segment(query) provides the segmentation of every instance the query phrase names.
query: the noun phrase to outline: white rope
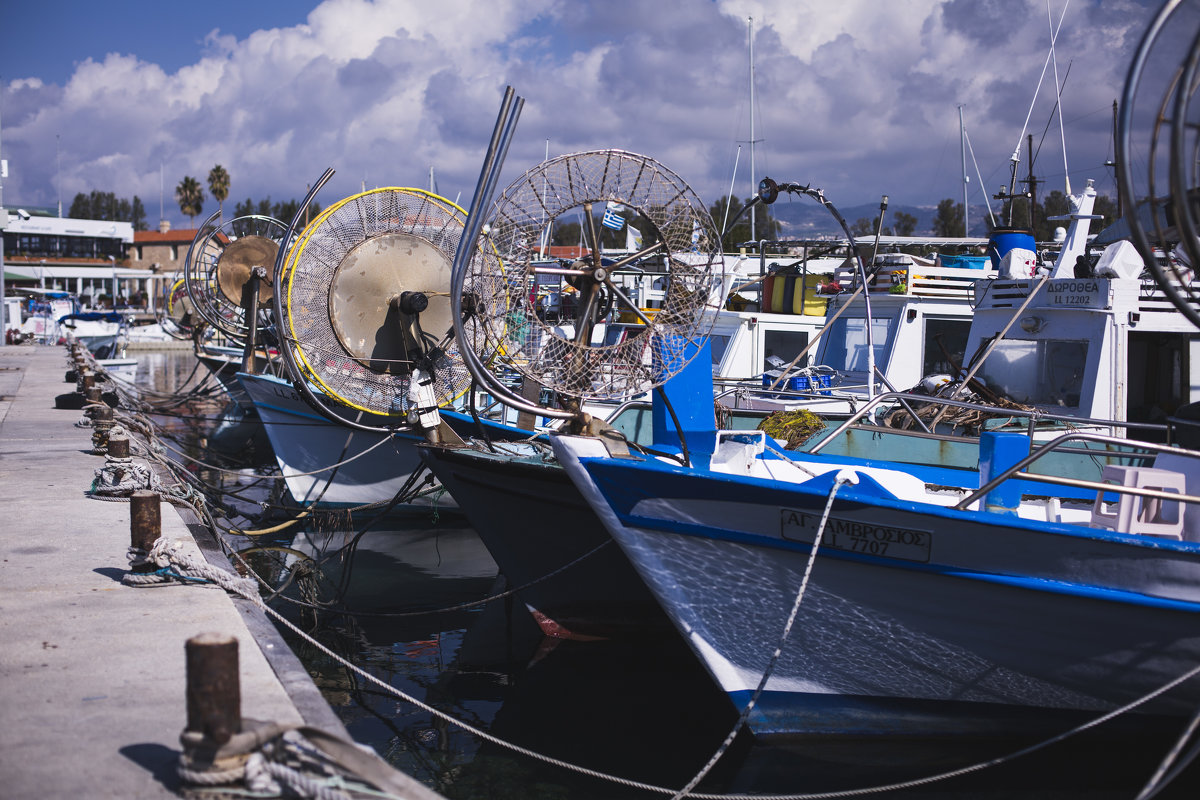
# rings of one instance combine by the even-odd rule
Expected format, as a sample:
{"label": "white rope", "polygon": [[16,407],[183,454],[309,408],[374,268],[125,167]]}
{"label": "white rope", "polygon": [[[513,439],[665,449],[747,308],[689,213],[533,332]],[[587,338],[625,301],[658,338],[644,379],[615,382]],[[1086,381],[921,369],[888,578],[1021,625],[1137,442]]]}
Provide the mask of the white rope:
{"label": "white rope", "polygon": [[[164,538],[157,539],[144,560],[162,569],[172,568],[181,579],[202,579],[210,582],[253,603],[260,608],[266,608],[258,592],[258,583],[252,578],[238,576],[213,566],[206,561],[197,560],[183,553],[183,541]],[[143,580],[147,584],[160,582],[147,579]],[[141,583],[141,579],[134,579],[129,583]],[[168,580],[175,576],[166,575]],[[131,553],[136,549],[130,547]]]}
{"label": "white rope", "polygon": [[750,699],[739,715],[729,734],[709,760],[684,788],[674,795],[673,800],[686,797],[711,770],[724,754],[750,715],[776,666],[784,646],[788,639],[804,597],[836,494],[842,485],[849,482],[858,483],[857,475],[849,471],[840,469],[834,480],[810,552],[806,565],[792,608],[777,645]]}
{"label": "white rope", "polygon": [[1019,160],[1019,154],[1022,142],[1025,136],[1036,101],[1051,61],[1054,46],[1069,4],[1069,0],[1064,5],[1057,27],[1051,30],[1051,49],[1048,53],[1031,103],[1011,160],[1015,162]]}
{"label": "white rope", "polygon": [[[587,776],[651,792],[679,797],[687,796],[701,800],[829,800],[867,795],[921,786],[993,767],[1045,748],[1134,710],[1200,674],[1200,665],[1140,698],[1054,737],[1006,755],[965,767],[909,781],[835,792],[779,795],[690,793],[728,746],[728,739],[701,772],[682,790],[656,786],[611,775],[577,765],[510,743],[441,711],[398,689],[337,654],[264,603],[253,578],[243,578],[185,556],[181,551],[182,542],[159,539],[146,558],[163,567],[175,567],[181,576],[203,578],[253,603],[281,624],[323,653],[382,690],[481,739],[506,748],[516,753]],[[831,491],[793,607],[779,643],[757,688],[733,732],[737,732],[765,685],[792,628],[805,593],[822,534],[838,487],[844,482],[845,473],[839,472]],[[237,781],[246,774],[244,767],[218,773],[221,782]],[[214,773],[195,773],[196,784],[212,779]],[[199,513],[215,527],[200,502]],[[285,772],[269,768],[264,771],[273,776]],[[181,764],[180,775],[187,770]]]}
{"label": "white rope", "polygon": [[331,786],[326,778],[314,778],[278,762],[267,759],[259,753],[255,753],[248,759],[245,770],[245,779],[247,787],[257,791],[265,791],[282,794],[282,785],[286,785],[290,793],[315,800],[350,800],[350,796]]}
{"label": "white rope", "polygon": [[[1056,37],[1050,6],[1050,0],[1046,3],[1048,22],[1051,33],[1051,45],[1050,54],[1052,58],[1055,81],[1055,90],[1057,114],[1060,126],[1060,134],[1062,145],[1066,194],[1070,197],[1071,189],[1068,167],[1062,103],[1062,85],[1058,77],[1056,50],[1054,44]],[[1066,9],[1064,5],[1064,15]]]}
{"label": "white rope", "polygon": [[[1036,752],[1130,712],[1200,674],[1200,665],[1140,698],[1054,737],[1008,754],[961,768],[913,780],[834,792],[765,795],[761,794],[724,794],[687,792],[627,779],[587,768],[513,744],[454,717],[397,688],[339,655],[262,601],[253,579],[236,577],[227,572],[209,567],[195,572],[212,573],[224,588],[254,603],[270,616],[324,654],[372,684],[425,712],[482,739],[524,756],[583,775],[650,792],[678,797],[686,796],[699,800],[832,800],[869,795],[917,787],[969,774],[1006,763],[1022,756]],[[757,698],[791,629],[805,592],[820,539],[818,535],[779,646],[751,702]],[[156,547],[152,553],[156,561],[165,559],[190,571],[193,562],[179,555],[179,542]],[[820,528],[825,526],[836,488],[844,473],[839,473],[827,504]],[[752,704],[748,704],[742,715],[748,715]],[[728,738],[717,755],[728,747]],[[734,734],[743,721],[740,716]]]}

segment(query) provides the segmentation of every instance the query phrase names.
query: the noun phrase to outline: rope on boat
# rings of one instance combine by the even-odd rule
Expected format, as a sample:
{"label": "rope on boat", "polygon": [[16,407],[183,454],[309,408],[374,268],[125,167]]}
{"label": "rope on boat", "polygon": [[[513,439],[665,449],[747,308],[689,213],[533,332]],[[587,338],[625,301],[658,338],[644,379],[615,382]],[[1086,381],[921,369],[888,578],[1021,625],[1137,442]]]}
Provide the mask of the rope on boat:
{"label": "rope on boat", "polygon": [[[752,697],[730,735],[696,777],[680,790],[647,784],[583,767],[510,743],[435,708],[391,685],[337,654],[267,605],[258,592],[258,581],[270,589],[270,585],[250,569],[253,578],[244,578],[187,557],[181,551],[181,543],[160,539],[148,555],[130,548],[131,561],[150,560],[161,567],[157,573],[142,573],[145,583],[130,581],[130,585],[149,586],[179,581],[216,585],[251,602],[312,646],[381,690],[475,736],[516,753],[582,775],[641,790],[681,798],[686,796],[698,800],[834,800],[914,788],[991,768],[1042,750],[1132,711],[1200,675],[1200,665],[1138,699],[1044,741],[983,762],[913,780],[832,792],[791,794],[720,794],[691,792],[726,751],[766,685],[796,619],[835,495],[845,478],[839,473],[830,494],[793,607],[776,649]],[[351,784],[337,776],[322,781],[300,773],[271,757],[269,747],[263,757],[248,756],[243,764],[213,771],[191,769],[197,765],[179,765],[183,779],[195,778],[198,786],[219,777],[224,783],[244,779],[253,795],[285,788],[300,796],[336,799],[349,797],[338,789],[382,795]],[[1149,800],[1195,758],[1200,745],[1195,745],[1180,761],[1179,752],[1200,721],[1199,713],[1138,798]],[[180,492],[183,496],[163,495],[170,502],[193,507],[214,532],[219,529],[202,498],[184,483],[182,488],[164,488],[168,492]],[[601,545],[531,584],[561,572],[600,549]],[[128,501],[129,497],[90,495],[99,499]],[[504,597],[525,587],[520,587],[495,597]],[[236,789],[222,787],[221,792],[238,793]],[[240,565],[249,566],[235,553]],[[178,468],[168,459],[167,467]]]}
{"label": "rope on boat", "polygon": [[694,788],[712,769],[730,746],[750,715],[773,672],[789,636],[802,603],[830,514],[834,500],[841,486],[847,483],[858,483],[857,475],[849,470],[839,470],[830,489],[826,504],[811,547],[809,557],[789,615],[776,647],[769,660],[752,695],[727,736],[710,759],[682,790],[673,796],[672,800],[678,800],[689,795]]}
{"label": "rope on boat", "polygon": [[[310,472],[290,472],[283,476],[284,478],[313,476],[351,463],[364,456],[391,440],[391,437],[385,437],[362,452],[338,462]],[[167,449],[189,461],[207,469],[228,474],[241,475],[241,471],[224,468],[203,462],[174,447],[163,445]]]}

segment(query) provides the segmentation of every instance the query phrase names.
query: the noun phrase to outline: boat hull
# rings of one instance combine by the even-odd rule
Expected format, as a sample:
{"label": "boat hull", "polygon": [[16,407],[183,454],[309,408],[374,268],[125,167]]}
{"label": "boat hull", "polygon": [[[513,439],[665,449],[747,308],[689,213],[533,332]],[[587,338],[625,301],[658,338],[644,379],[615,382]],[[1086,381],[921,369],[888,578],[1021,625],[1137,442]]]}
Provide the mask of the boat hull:
{"label": "boat hull", "polygon": [[500,452],[423,446],[418,447],[423,459],[455,498],[509,582],[532,613],[544,634],[558,638],[579,639],[638,636],[669,630],[670,624],[648,590],[586,502],[544,445],[498,445]]}
{"label": "boat hull", "polygon": [[[913,503],[877,500],[851,486],[841,487],[809,573],[812,545],[833,480],[815,480],[808,491],[713,473],[584,457],[556,445],[560,457],[670,618],[737,709],[744,707],[769,669],[769,678],[747,722],[756,735],[853,734],[921,735],[1020,732],[1074,718],[1101,715],[1135,701],[1196,668],[1200,652],[1200,551],[1196,545],[1047,524],[1039,526],[996,514],[924,509]],[[1138,708],[1143,713],[1191,714],[1200,702],[1200,688],[1187,684]],[[799,597],[798,613],[789,628],[789,616]]]}
{"label": "boat hull", "polygon": [[[334,424],[313,410],[288,383],[271,377],[243,374],[238,374],[239,384],[264,424],[287,488],[298,504],[328,507],[353,507],[388,501],[403,489],[422,464],[413,445],[424,440],[415,435],[398,432],[392,435],[361,431]],[[425,488],[408,506],[455,510],[458,504],[437,485]]]}

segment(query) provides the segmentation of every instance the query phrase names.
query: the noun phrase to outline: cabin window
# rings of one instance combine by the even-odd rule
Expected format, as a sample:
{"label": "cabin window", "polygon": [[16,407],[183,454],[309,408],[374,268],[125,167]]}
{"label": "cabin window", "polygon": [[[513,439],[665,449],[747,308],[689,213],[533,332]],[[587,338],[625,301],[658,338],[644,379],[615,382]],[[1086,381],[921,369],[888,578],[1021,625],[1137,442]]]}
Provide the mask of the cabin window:
{"label": "cabin window", "polygon": [[1021,340],[1002,340],[988,357],[978,374],[988,387],[1013,401],[1026,404],[1045,405],[1078,408],[1087,364],[1088,341],[1050,340],[1027,341]]}
{"label": "cabin window", "polygon": [[[865,318],[843,318],[835,321],[822,336],[824,340],[819,357],[819,363],[841,372],[866,372],[868,368],[867,339],[867,330]],[[888,350],[892,337],[895,317],[872,317],[871,330],[874,347],[875,366],[882,371],[886,368]]]}
{"label": "cabin window", "polygon": [[773,368],[767,360],[774,355],[786,363],[790,363],[804,348],[808,343],[809,336],[807,331],[781,330],[765,329],[763,336],[763,363],[762,368],[764,372]]}
{"label": "cabin window", "polygon": [[709,340],[710,344],[712,363],[714,369],[714,373],[724,357],[732,337],[728,335],[711,335]]}
{"label": "cabin window", "polygon": [[961,318],[949,319],[925,318],[925,325],[923,365],[921,375],[948,374],[953,376],[962,365],[967,341],[970,329],[970,320]]}

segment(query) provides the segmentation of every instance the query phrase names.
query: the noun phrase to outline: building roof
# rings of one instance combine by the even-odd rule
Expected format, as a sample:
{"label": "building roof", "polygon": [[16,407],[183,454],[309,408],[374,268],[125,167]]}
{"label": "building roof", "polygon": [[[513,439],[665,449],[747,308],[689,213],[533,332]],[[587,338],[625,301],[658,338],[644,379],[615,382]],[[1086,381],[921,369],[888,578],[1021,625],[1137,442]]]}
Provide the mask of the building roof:
{"label": "building roof", "polygon": [[84,220],[69,218],[32,216],[28,219],[10,215],[7,221],[6,232],[19,234],[73,236],[119,239],[127,243],[132,241],[134,233],[132,223],[123,221]]}
{"label": "building roof", "polygon": [[190,244],[198,233],[198,229],[185,229],[171,230],[164,233],[156,230],[150,231],[135,231],[133,238],[134,244]]}

